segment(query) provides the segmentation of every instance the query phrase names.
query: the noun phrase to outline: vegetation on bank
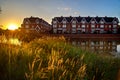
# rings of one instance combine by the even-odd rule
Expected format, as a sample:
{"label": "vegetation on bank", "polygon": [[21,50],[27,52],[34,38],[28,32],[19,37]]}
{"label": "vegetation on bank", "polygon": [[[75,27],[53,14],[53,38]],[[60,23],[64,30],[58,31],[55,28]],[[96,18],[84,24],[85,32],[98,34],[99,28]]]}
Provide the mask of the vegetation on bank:
{"label": "vegetation on bank", "polygon": [[28,43],[22,43],[22,45],[21,46],[17,45],[5,44],[4,43],[0,44],[0,80],[116,80],[116,78],[118,71],[120,67],[120,60],[116,58],[110,58],[101,57],[95,54],[88,51],[84,51],[79,48],[75,47],[72,46],[66,43],[64,38],[62,37],[57,38],[53,37],[52,38],[48,37],[43,37],[39,39],[36,39]]}

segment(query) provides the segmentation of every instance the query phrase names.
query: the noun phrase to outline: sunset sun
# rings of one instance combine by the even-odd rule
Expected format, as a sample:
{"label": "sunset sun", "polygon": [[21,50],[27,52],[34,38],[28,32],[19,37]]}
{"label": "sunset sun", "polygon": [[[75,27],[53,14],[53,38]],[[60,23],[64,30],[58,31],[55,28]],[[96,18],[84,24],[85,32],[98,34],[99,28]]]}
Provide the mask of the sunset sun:
{"label": "sunset sun", "polygon": [[15,24],[10,24],[8,27],[9,30],[14,30],[18,29],[17,25]]}

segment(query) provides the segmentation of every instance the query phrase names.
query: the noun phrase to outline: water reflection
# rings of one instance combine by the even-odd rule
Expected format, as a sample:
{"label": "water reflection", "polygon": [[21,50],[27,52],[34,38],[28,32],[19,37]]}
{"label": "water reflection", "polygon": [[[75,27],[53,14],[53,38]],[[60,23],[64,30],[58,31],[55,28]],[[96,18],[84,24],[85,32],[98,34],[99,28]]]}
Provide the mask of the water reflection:
{"label": "water reflection", "polygon": [[11,38],[7,41],[11,44],[16,45],[21,45],[21,41],[18,40],[18,38]]}
{"label": "water reflection", "polygon": [[85,50],[89,50],[93,52],[99,52],[97,53],[106,52],[120,52],[120,45],[117,44],[120,42],[116,41],[89,41],[91,40],[87,41],[81,41],[77,40],[73,40],[71,41],[72,45],[73,45],[77,46]]}
{"label": "water reflection", "polygon": [[4,36],[0,36],[0,43],[3,43],[16,45],[21,45],[22,42],[17,38],[10,38],[8,39]]}

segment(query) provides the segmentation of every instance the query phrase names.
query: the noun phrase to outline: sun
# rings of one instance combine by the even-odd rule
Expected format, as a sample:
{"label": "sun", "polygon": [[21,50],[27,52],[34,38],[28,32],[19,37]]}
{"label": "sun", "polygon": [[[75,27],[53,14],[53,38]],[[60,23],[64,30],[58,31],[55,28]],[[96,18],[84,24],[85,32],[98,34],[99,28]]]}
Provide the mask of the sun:
{"label": "sun", "polygon": [[15,24],[11,24],[8,26],[8,30],[14,30],[18,29],[17,25]]}

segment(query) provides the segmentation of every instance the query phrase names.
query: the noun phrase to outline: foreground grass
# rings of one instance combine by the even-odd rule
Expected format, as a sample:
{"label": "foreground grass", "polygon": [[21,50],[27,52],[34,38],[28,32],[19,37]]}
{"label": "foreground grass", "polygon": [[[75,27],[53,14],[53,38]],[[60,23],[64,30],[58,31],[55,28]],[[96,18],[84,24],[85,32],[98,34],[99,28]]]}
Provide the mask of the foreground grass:
{"label": "foreground grass", "polygon": [[0,80],[116,80],[117,73],[119,69],[120,65],[120,60],[116,58],[104,58],[92,53],[88,52],[89,51],[84,51],[79,48],[74,47],[70,45],[65,42],[64,38],[60,37],[61,38],[51,38],[47,37],[47,38],[36,39],[36,40],[30,42],[25,44],[25,43],[20,46],[13,45],[7,44],[0,44]]}

